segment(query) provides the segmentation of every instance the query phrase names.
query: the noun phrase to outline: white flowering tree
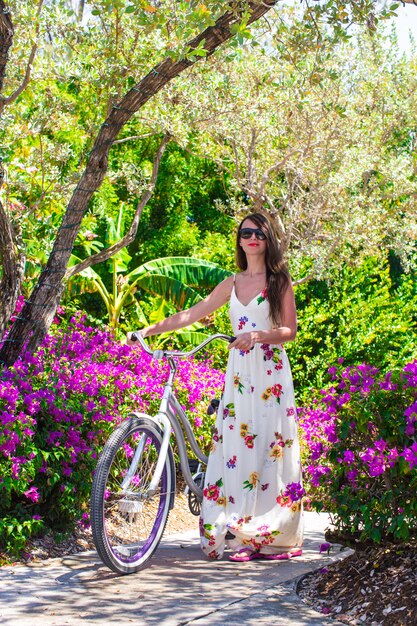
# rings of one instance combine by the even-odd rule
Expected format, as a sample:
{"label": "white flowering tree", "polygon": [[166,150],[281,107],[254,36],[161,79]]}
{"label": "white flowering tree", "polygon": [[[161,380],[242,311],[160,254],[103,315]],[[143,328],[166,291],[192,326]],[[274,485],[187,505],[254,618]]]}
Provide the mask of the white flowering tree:
{"label": "white flowering tree", "polygon": [[[312,276],[327,276],[342,263],[358,262],[366,256],[392,249],[407,263],[415,250],[417,234],[416,211],[417,184],[416,167],[417,130],[417,57],[400,57],[394,41],[386,35],[362,36],[326,51],[320,56],[313,49],[301,55],[283,47],[286,26],[282,14],[279,21],[270,20],[270,35],[264,47],[258,46],[243,56],[238,54],[225,66],[218,57],[206,64],[203,71],[193,72],[193,81],[180,92],[174,84],[155,100],[162,116],[164,110],[172,114],[169,123],[173,136],[191,150],[214,160],[232,179],[233,194],[224,209],[239,218],[248,208],[266,210],[275,218],[284,249],[290,250],[297,280]],[[184,114],[198,132],[196,141],[189,141],[183,130]]]}

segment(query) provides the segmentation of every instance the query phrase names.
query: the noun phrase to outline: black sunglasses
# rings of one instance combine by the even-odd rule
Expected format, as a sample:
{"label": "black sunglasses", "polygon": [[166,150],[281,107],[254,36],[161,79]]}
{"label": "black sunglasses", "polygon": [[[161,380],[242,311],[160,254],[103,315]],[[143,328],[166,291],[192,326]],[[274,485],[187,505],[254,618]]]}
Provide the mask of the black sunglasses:
{"label": "black sunglasses", "polygon": [[250,239],[254,233],[257,240],[265,240],[266,236],[264,232],[259,228],[251,228],[247,227],[249,228],[241,228],[239,232],[240,237],[243,239]]}

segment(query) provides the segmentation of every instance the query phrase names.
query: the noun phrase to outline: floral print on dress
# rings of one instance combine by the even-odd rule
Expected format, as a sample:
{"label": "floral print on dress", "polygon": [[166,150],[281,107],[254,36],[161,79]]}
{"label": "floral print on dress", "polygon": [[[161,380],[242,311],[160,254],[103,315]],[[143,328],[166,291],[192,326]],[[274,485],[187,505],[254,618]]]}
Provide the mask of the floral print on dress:
{"label": "floral print on dress", "polygon": [[283,366],[283,362],[281,357],[282,349],[281,347],[268,344],[261,344],[260,347],[263,352],[263,360],[267,362],[268,361],[272,361],[274,364],[274,369],[277,371],[281,370]]}
{"label": "floral print on dress", "polygon": [[258,531],[254,538],[254,545],[260,546],[265,545],[271,545],[279,534],[282,533],[278,530],[271,530],[267,524],[258,528]]}
{"label": "floral print on dress", "polygon": [[253,449],[254,445],[254,441],[256,437],[256,434],[249,432],[249,428],[248,424],[244,423],[242,423],[240,427],[240,435],[243,439],[246,447],[250,449]]}
{"label": "floral print on dress", "polygon": [[219,434],[219,431],[217,427],[214,427],[212,436],[212,440],[216,442],[222,442],[223,438],[222,434]]}
{"label": "floral print on dress", "polygon": [[241,382],[239,375],[238,374],[234,376],[234,387],[237,389],[239,393],[243,393],[243,391],[245,388],[245,387]]}
{"label": "floral print on dress", "polygon": [[[249,546],[271,553],[302,545],[303,528],[301,467],[300,462],[294,393],[288,359],[283,345],[257,344],[249,351],[230,350],[225,378],[225,385],[216,419],[213,441],[214,446],[209,456],[203,492],[201,546],[207,557],[217,559],[221,558],[226,546],[225,535],[229,528],[235,536],[234,549]],[[271,329],[268,300],[265,291],[245,306],[240,303],[232,288],[229,311],[234,336],[256,327],[259,331]]]}
{"label": "floral print on dress", "polygon": [[270,387],[268,387],[262,392],[261,396],[262,400],[267,401],[272,397],[274,397],[279,405],[280,399],[283,392],[283,389],[281,384],[277,383],[276,384]]}
{"label": "floral print on dress", "polygon": [[209,552],[207,556],[208,556],[209,559],[217,559],[221,558],[221,557],[220,553],[215,550],[213,550]]}
{"label": "floral print on dress", "polygon": [[235,415],[235,408],[234,403],[228,403],[223,409],[223,419],[225,419],[229,417],[234,417]]}
{"label": "floral print on dress", "polygon": [[216,450],[217,444],[222,442],[223,437],[219,432],[218,428],[214,426],[211,443],[210,453],[212,453]]}
{"label": "floral print on dress", "polygon": [[252,516],[247,516],[238,518],[235,525],[233,527],[231,524],[230,528],[234,530],[238,530],[243,526],[250,523],[252,520]]}
{"label": "floral print on dress", "polygon": [[293,439],[286,439],[285,442],[281,433],[275,432],[275,441],[271,442],[270,446],[270,452],[269,456],[274,460],[278,460],[283,458],[285,447],[290,448],[293,444]]}
{"label": "floral print on dress", "polygon": [[215,502],[221,497],[221,492],[220,488],[223,486],[223,482],[221,478],[213,484],[210,484],[205,488],[203,493],[205,498],[206,498]]}
{"label": "floral print on dress", "polygon": [[256,302],[257,302],[258,305],[262,304],[267,298],[267,289],[265,288],[257,298]]}
{"label": "floral print on dress", "polygon": [[259,481],[259,473],[257,472],[252,472],[249,477],[249,479],[245,480],[243,484],[243,488],[251,491],[258,485]]}
{"label": "floral print on dress", "polygon": [[203,537],[208,540],[208,545],[211,546],[215,545],[216,538],[214,533],[212,532],[215,530],[215,526],[211,524],[205,524],[202,518],[200,518],[200,537]]}
{"label": "floral print on dress", "polygon": [[298,501],[294,502],[289,495],[285,496],[283,495],[279,495],[276,499],[278,504],[282,507],[286,507],[288,508],[294,513],[300,512],[302,504],[301,501]]}
{"label": "floral print on dress", "polygon": [[247,316],[243,316],[239,319],[238,330],[242,330],[249,320]]}
{"label": "floral print on dress", "polygon": [[302,506],[302,499],[305,494],[305,490],[302,486],[301,482],[296,482],[287,484],[286,489],[281,491],[280,495],[276,498],[277,502],[281,507],[285,507],[290,509],[292,513],[300,513]]}

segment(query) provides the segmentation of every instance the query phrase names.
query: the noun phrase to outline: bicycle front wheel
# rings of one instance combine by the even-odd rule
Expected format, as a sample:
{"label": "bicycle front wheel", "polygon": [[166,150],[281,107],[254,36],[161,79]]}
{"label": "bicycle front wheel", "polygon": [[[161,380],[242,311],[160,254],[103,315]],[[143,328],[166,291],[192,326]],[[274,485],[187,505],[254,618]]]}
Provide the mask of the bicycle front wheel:
{"label": "bicycle front wheel", "polygon": [[[140,570],[152,556],[161,539],[174,497],[175,481],[174,464],[172,451],[169,447],[161,478],[155,491],[149,493],[149,488],[159,456],[162,438],[161,430],[152,420],[143,418],[133,418],[124,422],[112,433],[104,447],[99,459],[93,481],[91,499],[91,521],[93,537],[98,554],[104,563],[111,569],[120,574],[129,574]],[[142,452],[134,463],[133,461],[138,446]]]}

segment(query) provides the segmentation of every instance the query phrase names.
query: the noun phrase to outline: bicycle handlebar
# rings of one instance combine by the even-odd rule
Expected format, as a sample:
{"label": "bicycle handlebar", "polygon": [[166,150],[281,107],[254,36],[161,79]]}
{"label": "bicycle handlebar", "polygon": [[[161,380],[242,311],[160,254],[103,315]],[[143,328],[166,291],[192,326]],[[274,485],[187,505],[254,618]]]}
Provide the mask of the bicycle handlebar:
{"label": "bicycle handlebar", "polygon": [[221,339],[230,343],[234,341],[236,337],[223,334],[217,334],[210,336],[189,352],[177,351],[173,351],[161,349],[155,350],[150,349],[139,332],[133,332],[131,336],[131,341],[136,342],[137,340],[145,352],[157,359],[161,359],[164,357],[168,357],[187,358],[192,356],[215,339]]}

